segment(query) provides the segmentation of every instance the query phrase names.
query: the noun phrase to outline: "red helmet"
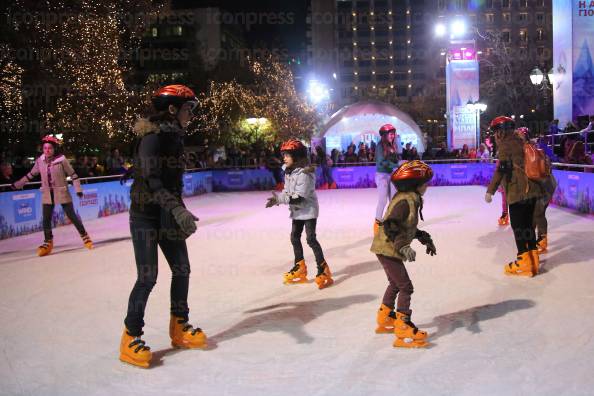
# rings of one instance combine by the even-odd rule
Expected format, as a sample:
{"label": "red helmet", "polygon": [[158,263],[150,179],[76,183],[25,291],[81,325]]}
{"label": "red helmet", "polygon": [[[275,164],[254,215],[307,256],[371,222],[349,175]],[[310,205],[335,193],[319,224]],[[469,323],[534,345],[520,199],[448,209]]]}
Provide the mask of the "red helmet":
{"label": "red helmet", "polygon": [[281,153],[288,153],[295,157],[307,157],[307,149],[304,144],[300,141],[296,139],[290,139],[282,144],[280,149]]}
{"label": "red helmet", "polygon": [[494,130],[499,129],[513,129],[515,125],[515,121],[511,118],[506,116],[498,116],[491,121],[490,125],[490,129]]}
{"label": "red helmet", "polygon": [[391,124],[384,124],[384,125],[380,127],[379,132],[380,136],[382,136],[391,132],[396,132],[396,128]]}
{"label": "red helmet", "polygon": [[430,166],[419,160],[412,160],[414,161],[407,162],[402,165],[392,173],[391,180],[393,183],[406,182],[414,183],[418,185],[423,184],[431,180],[433,176],[433,172]]}
{"label": "red helmet", "polygon": [[153,93],[152,98],[153,104],[158,111],[166,110],[169,105],[171,104],[179,108],[182,105],[187,102],[192,102],[195,107],[198,99],[193,91],[185,85],[176,84],[162,87]]}
{"label": "red helmet", "polygon": [[62,144],[62,140],[61,140],[56,137],[52,135],[47,135],[42,138],[42,143],[49,143],[55,146],[59,146]]}

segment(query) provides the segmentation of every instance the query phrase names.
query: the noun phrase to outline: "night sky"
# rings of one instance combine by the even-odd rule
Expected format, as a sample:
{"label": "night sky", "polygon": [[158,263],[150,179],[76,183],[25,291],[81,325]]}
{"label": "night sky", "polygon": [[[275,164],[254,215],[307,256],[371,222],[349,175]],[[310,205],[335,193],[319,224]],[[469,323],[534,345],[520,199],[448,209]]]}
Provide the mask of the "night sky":
{"label": "night sky", "polygon": [[245,36],[250,45],[258,45],[258,43],[263,42],[272,47],[277,47],[286,48],[292,51],[296,51],[305,46],[306,18],[308,0],[293,0],[289,1],[269,0],[252,0],[248,1],[230,0],[174,0],[172,5],[176,8],[205,7],[219,7],[231,13],[256,13],[259,15],[270,13],[284,13],[287,15],[291,14],[293,23],[287,24],[258,24],[250,26],[249,30],[246,29]]}

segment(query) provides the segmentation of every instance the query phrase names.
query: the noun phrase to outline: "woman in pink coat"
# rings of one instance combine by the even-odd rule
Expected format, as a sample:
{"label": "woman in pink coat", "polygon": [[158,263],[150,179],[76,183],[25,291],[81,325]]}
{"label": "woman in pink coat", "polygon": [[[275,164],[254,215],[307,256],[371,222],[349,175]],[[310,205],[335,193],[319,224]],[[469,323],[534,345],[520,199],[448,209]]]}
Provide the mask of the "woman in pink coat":
{"label": "woman in pink coat", "polygon": [[83,196],[80,180],[64,155],[57,153],[62,141],[53,136],[47,135],[42,139],[43,147],[43,154],[36,161],[31,171],[21,179],[13,184],[15,189],[22,189],[26,183],[32,181],[37,175],[41,176],[42,207],[43,217],[44,243],[36,249],[39,256],[45,256],[51,253],[53,248],[52,217],[55,204],[61,204],[64,212],[80,234],[84,244],[89,250],[94,247],[81,221],[75,212],[68,186],[67,176],[71,176],[78,198]]}

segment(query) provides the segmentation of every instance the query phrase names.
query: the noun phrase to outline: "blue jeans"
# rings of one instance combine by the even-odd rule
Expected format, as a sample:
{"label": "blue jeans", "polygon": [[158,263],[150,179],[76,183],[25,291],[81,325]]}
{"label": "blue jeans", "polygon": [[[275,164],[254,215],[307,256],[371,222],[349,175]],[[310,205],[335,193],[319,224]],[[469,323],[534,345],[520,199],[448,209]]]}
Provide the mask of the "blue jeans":
{"label": "blue jeans", "polygon": [[144,315],[148,298],[156,282],[158,273],[158,254],[157,247],[160,247],[172,271],[171,289],[170,293],[171,303],[171,314],[179,317],[188,320],[189,309],[187,300],[189,284],[190,266],[186,244],[185,240],[161,227],[160,220],[151,218],[134,218],[130,217],[130,227],[135,256],[137,271],[137,278],[129,298],[128,309],[125,324],[131,336],[141,336],[144,325]]}

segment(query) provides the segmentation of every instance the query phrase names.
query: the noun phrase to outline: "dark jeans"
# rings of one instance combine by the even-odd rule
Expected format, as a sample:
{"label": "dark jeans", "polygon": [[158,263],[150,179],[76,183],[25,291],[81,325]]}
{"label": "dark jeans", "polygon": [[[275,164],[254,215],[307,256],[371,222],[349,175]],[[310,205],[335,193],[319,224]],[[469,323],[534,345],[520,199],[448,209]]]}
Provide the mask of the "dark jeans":
{"label": "dark jeans", "polygon": [[517,246],[518,255],[530,250],[536,250],[536,238],[533,220],[534,212],[536,201],[534,198],[509,205],[509,211],[511,226],[514,232],[515,241]]}
{"label": "dark jeans", "polygon": [[[42,204],[43,219],[43,223],[44,237],[46,241],[53,240],[52,225],[52,217],[55,204]],[[80,235],[82,236],[86,235],[86,231],[80,219],[76,214],[72,203],[62,204],[63,211],[68,218],[76,228]]]}
{"label": "dark jeans", "polygon": [[385,305],[393,309],[397,297],[396,311],[411,315],[410,305],[411,297],[414,291],[413,285],[408,274],[404,263],[398,258],[380,255],[376,255],[378,259],[383,267],[388,278],[389,284],[385,292],[382,302]]}
{"label": "dark jeans", "polygon": [[161,227],[159,219],[141,218],[130,218],[130,227],[135,256],[137,271],[137,279],[129,297],[128,310],[125,320],[125,324],[130,334],[134,336],[141,335],[144,324],[144,315],[148,298],[156,282],[158,273],[158,254],[157,247],[160,247],[172,271],[172,275],[170,295],[171,301],[171,313],[188,321],[189,310],[187,301],[189,282],[190,266],[186,244],[185,240],[168,235]]}
{"label": "dark jeans", "polygon": [[537,230],[538,239],[542,237],[548,233],[548,222],[546,216],[546,211],[549,205],[550,197],[545,197],[547,198],[542,198],[537,200],[535,205],[534,216],[534,226]]}
{"label": "dark jeans", "polygon": [[304,259],[303,248],[301,241],[301,237],[304,227],[306,231],[306,241],[313,251],[315,256],[316,262],[319,265],[325,261],[321,245],[319,243],[316,237],[316,229],[317,219],[311,219],[307,220],[292,220],[291,242],[294,250],[295,262],[296,263]]}

